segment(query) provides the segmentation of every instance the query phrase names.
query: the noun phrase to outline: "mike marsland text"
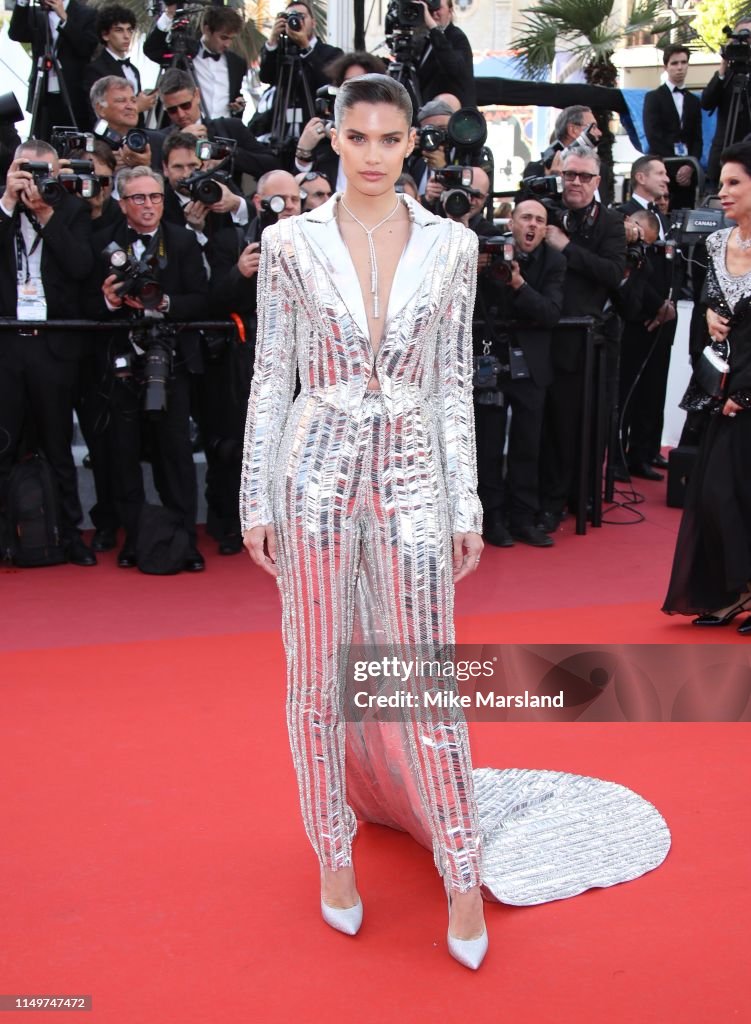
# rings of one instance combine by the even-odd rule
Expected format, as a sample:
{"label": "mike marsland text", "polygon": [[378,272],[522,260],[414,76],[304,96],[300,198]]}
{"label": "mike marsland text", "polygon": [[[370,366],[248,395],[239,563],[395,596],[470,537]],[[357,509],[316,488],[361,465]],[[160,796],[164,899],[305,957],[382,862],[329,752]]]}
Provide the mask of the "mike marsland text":
{"label": "mike marsland text", "polygon": [[355,706],[360,709],[387,708],[400,708],[411,709],[424,708],[449,709],[489,708],[564,708],[564,695],[562,690],[557,695],[547,694],[543,695],[531,694],[527,690],[516,694],[500,694],[494,692],[463,694],[454,691],[436,690],[426,690],[420,694],[410,691],[395,691],[389,694],[374,694],[367,691],[359,691],[354,694],[353,699]]}

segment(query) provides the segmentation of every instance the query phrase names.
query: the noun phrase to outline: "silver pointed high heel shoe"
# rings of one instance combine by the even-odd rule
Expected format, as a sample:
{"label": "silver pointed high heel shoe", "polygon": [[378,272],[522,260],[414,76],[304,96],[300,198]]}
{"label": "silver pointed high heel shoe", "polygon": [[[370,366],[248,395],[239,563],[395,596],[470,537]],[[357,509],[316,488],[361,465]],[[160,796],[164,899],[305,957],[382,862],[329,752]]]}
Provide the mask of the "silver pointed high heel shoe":
{"label": "silver pointed high heel shoe", "polygon": [[333,928],[347,935],[355,935],[359,931],[363,916],[363,907],[361,899],[352,907],[346,908],[339,908],[331,907],[321,898],[321,911],[323,920]]}
{"label": "silver pointed high heel shoe", "polygon": [[[464,966],[473,970],[477,970],[483,961],[488,949],[488,938],[487,929],[484,928],[482,934],[474,939],[461,939],[453,936],[447,930],[447,940],[448,950],[451,956]],[[448,894],[449,913],[451,908],[451,898]]]}

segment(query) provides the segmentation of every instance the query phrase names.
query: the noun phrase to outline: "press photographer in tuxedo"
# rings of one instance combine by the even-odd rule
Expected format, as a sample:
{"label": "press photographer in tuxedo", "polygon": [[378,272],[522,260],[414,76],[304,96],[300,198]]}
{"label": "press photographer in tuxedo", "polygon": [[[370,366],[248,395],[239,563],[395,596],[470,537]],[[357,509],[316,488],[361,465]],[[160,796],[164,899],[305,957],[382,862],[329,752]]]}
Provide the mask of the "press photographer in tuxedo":
{"label": "press photographer in tuxedo", "polygon": [[[83,73],[97,45],[94,9],[78,0],[43,0],[38,4],[29,4],[28,0],[17,0],[9,24],[8,35],[11,40],[31,44],[32,65],[29,86],[27,109],[31,112],[37,85],[37,62],[46,54],[53,54],[58,61],[77,127],[83,131],[91,128],[91,115],[83,85]],[[70,125],[70,115],[61,90],[61,85],[54,70],[50,70],[47,75],[45,96],[39,107],[39,118],[35,131],[38,138],[49,139],[52,125]]]}
{"label": "press photographer in tuxedo", "polygon": [[[138,129],[146,135],[148,143],[143,151],[137,151],[120,142],[133,129],[138,128],[139,115],[137,97],[130,82],[119,76],[110,75],[97,80],[90,89],[90,100],[97,119],[106,122],[106,132],[115,134],[113,152],[118,170],[125,167],[153,167],[156,161],[160,166],[163,133],[154,130]],[[102,130],[95,124],[98,131]]]}
{"label": "press photographer in tuxedo", "polygon": [[[545,241],[564,256],[566,264],[563,317],[592,316],[595,321],[595,330],[603,331],[606,304],[621,282],[625,264],[625,234],[622,215],[607,209],[594,198],[600,182],[600,162],[596,153],[568,150],[562,157],[563,196],[556,224],[548,224]],[[553,349],[553,381],[547,393],[542,443],[540,488],[543,513],[539,524],[548,532],[554,532],[563,517],[567,505],[572,509],[579,460],[578,455],[581,433],[580,418],[584,384],[585,337],[581,328],[561,327],[555,331]]]}
{"label": "press photographer in tuxedo", "polygon": [[[80,291],[92,273],[91,228],[87,204],[67,192],[52,206],[40,195],[39,178],[22,167],[26,162],[44,162],[50,167],[50,178],[59,172],[58,154],[48,143],[32,140],[18,147],[0,201],[0,255],[3,271],[0,275],[0,316],[23,320],[79,319],[80,315]],[[85,566],[96,564],[96,558],[81,538],[79,528],[82,516],[72,451],[73,413],[81,346],[76,334],[30,328],[26,330],[3,331],[0,340],[0,504],[4,504],[8,478],[28,424],[32,427],[34,441],[47,457],[59,487],[64,544],[69,562]]]}
{"label": "press photographer in tuxedo", "polygon": [[[483,507],[483,538],[498,547],[511,547],[515,540],[537,547],[552,547],[553,539],[537,525],[540,513],[539,490],[539,459],[546,390],[553,378],[551,355],[552,330],[561,316],[566,259],[546,242],[547,210],[539,200],[521,195],[514,208],[510,222],[515,254],[511,264],[497,257],[491,261],[481,251],[476,306],[475,355],[495,355],[503,369],[493,390],[475,390],[475,418],[477,443],[478,491]],[[513,412],[509,431],[505,481],[503,471],[509,408]]]}
{"label": "press photographer in tuxedo", "polygon": [[[161,175],[148,168],[122,168],[115,181],[126,222],[94,235],[93,248],[98,255],[113,241],[120,252],[134,258],[157,283],[157,288],[135,288],[125,295],[112,263],[102,255],[87,309],[90,317],[128,319],[130,328],[115,333],[110,343],[109,375],[111,456],[113,461],[115,499],[119,518],[126,530],[126,541],[117,559],[121,568],[135,567],[139,522],[145,498],[140,460],[142,427],[148,428],[153,444],[152,474],[163,505],[180,515],[191,545],[183,567],[187,571],[201,571],[205,565],[196,545],[196,480],[189,427],[191,378],[204,369],[199,339],[195,331],[183,330],[173,337],[165,336],[153,349],[154,341],[145,339],[144,330],[160,322],[192,320],[206,315],[208,284],[199,246],[193,234],[183,227],[163,222],[164,183]],[[158,374],[166,374],[166,408],[146,420],[141,414],[150,379],[151,356],[159,348]]]}

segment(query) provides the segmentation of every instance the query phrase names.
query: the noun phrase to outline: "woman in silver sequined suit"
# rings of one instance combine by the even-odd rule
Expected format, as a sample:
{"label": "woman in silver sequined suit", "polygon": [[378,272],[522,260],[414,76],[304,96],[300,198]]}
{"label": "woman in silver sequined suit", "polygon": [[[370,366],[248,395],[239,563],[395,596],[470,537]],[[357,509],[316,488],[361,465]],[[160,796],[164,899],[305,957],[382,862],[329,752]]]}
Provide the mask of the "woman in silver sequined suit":
{"label": "woman in silver sequined suit", "polygon": [[[356,820],[345,786],[346,725],[339,708],[348,649],[353,640],[382,643],[391,649],[433,651],[453,642],[453,582],[475,568],[481,548],[481,508],[477,498],[472,395],[471,323],[476,279],[477,237],[458,223],[435,217],[403,196],[410,223],[408,240],[394,275],[379,348],[374,353],[363,293],[355,266],[340,231],[337,214],[342,198],[362,201],[366,183],[359,195],[340,194],[307,215],[281,221],[264,233],[258,284],[259,320],[256,365],[248,411],[241,496],[241,518],[246,544],[255,560],[277,576],[283,607],[283,632],[288,668],[288,724],[305,828],[325,873],[351,869]],[[466,722],[417,717],[400,725],[420,812],[429,823],[435,860],[452,902],[449,951],[468,966],[478,967],[487,944],[479,898],[480,848]],[[347,167],[342,122],[351,125],[358,109],[376,103],[390,132],[396,119],[402,156],[384,156],[385,178],[370,191],[394,205],[393,182],[414,142],[406,90],[382,75],[368,75],[345,84],[337,100],[339,151]],[[343,931],[356,932],[362,914],[359,896],[355,906],[339,909],[322,902],[323,918]],[[301,390],[293,403],[297,370]],[[475,896],[472,908],[459,894]]]}

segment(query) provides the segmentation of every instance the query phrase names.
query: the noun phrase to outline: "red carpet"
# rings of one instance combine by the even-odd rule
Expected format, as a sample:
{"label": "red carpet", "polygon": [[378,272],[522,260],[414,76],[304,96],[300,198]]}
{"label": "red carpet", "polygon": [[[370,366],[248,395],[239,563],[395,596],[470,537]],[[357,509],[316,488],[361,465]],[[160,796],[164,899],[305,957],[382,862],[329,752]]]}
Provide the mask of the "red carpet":
{"label": "red carpet", "polygon": [[[111,554],[94,570],[72,567],[0,573],[3,596],[0,863],[0,994],[91,994],[94,1011],[68,1013],[69,1021],[160,1024],[321,1022],[349,1014],[364,1022],[517,1021],[525,1024],[743,1021],[748,897],[748,737],[746,724],[472,724],[474,763],[560,769],[621,781],[649,799],[666,815],[674,846],[663,867],[635,882],[535,908],[486,907],[491,948],[477,975],[452,962],[445,949],[446,909],[431,856],[407,837],[375,826],[362,826],[355,854],[366,917],[361,933],[350,940],[322,924],[317,905],[317,868],[300,823],[284,720],[284,675],[275,585],[239,558],[220,559],[205,542],[209,568],[204,575],[157,579],[115,569]],[[649,501],[647,522],[635,527],[606,527],[580,539],[566,525],[552,550],[487,551],[477,580],[461,585],[459,638],[487,642],[699,642],[698,629],[659,613],[679,514]],[[711,642],[744,642],[731,627]]]}

